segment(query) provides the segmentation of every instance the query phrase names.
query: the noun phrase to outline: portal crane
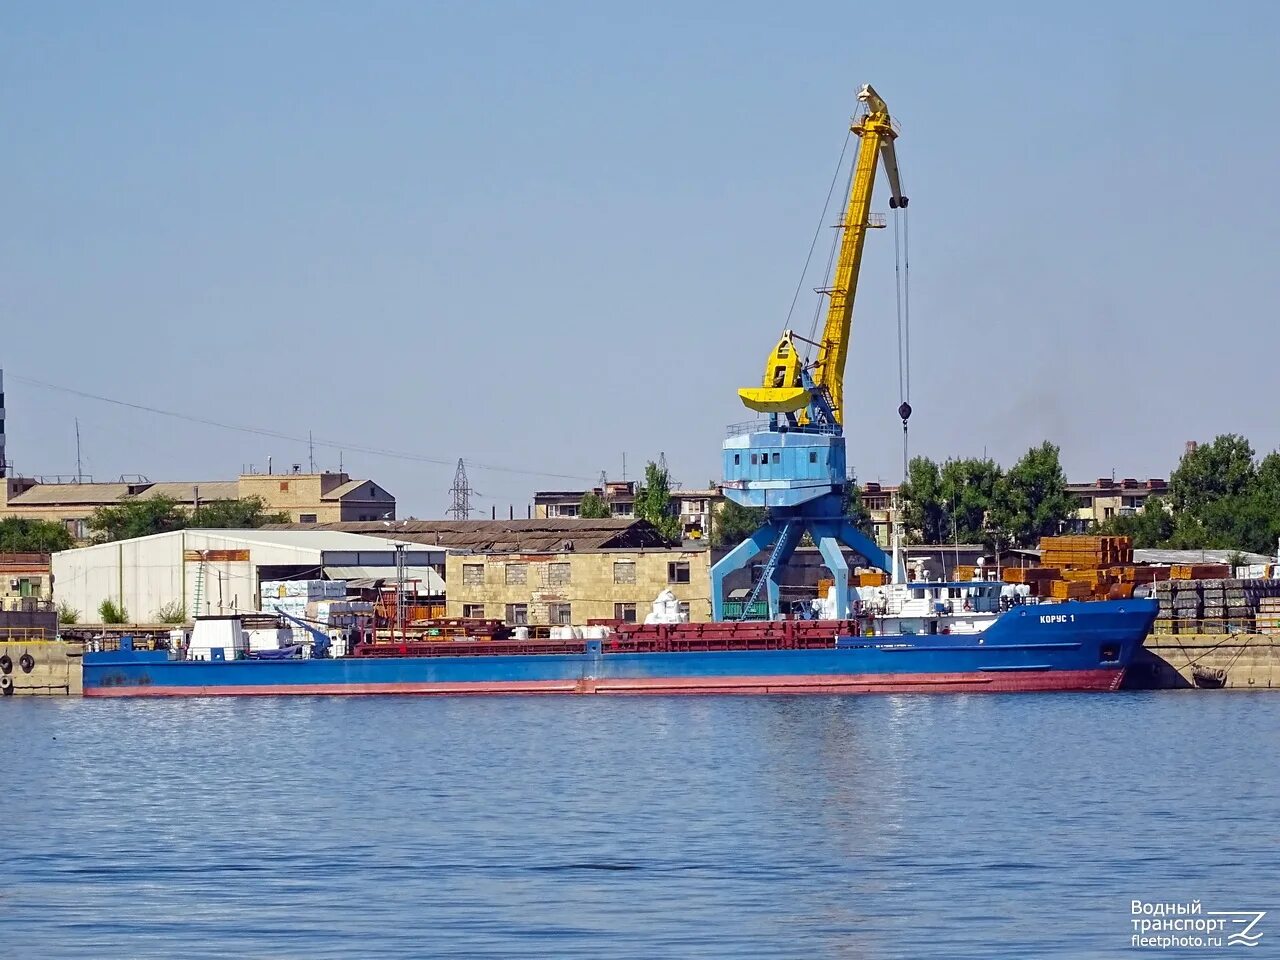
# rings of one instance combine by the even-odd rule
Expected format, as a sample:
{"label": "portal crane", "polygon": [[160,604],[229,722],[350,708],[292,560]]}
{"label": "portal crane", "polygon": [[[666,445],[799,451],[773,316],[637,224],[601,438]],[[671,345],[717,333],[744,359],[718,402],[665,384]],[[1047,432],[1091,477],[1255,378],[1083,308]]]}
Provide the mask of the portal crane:
{"label": "portal crane", "polygon": [[767,522],[711,568],[713,619],[723,620],[725,578],[771,547],[769,558],[743,609],[747,609],[763,589],[767,590],[771,620],[779,615],[778,577],[806,531],[813,537],[834,580],[837,619],[849,615],[848,567],[840,545],[850,546],[873,565],[888,570],[891,562],[884,552],[849,521],[845,513],[847,492],[843,384],[858,279],[868,228],[884,225],[870,211],[877,167],[883,162],[891,193],[889,204],[892,209],[906,208],[894,145],[897,134],[884,101],[870,85],[864,85],[857,94],[864,111],[849,126],[859,140],[844,216],[839,254],[829,287],[820,291],[830,297],[822,339],[817,342],[817,361],[807,366],[796,341],[803,339],[786,329],[767,359],[761,386],[739,389],[739,397],[750,410],[770,414],[767,429],[760,429],[759,421],[733,428],[722,446],[726,496],[743,506],[767,508]]}

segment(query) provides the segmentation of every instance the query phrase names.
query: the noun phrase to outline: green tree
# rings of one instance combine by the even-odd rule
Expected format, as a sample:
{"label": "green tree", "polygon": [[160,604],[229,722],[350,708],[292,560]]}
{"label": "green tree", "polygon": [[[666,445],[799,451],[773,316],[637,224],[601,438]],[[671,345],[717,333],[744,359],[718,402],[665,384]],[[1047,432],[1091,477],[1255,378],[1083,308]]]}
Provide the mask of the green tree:
{"label": "green tree", "polygon": [[907,540],[914,543],[991,542],[989,516],[997,490],[1004,477],[998,464],[987,458],[952,459],[941,464],[919,455],[908,464],[908,481],[899,489]]}
{"label": "green tree", "polygon": [[50,553],[69,549],[74,546],[74,540],[64,525],[55,522],[17,517],[7,517],[0,520],[0,552],[17,552]]}
{"label": "green tree", "polygon": [[945,542],[949,537],[949,515],[944,504],[941,485],[941,469],[935,461],[923,456],[915,456],[909,462],[907,479],[899,489],[905,534],[909,543],[932,543]]}
{"label": "green tree", "polygon": [[229,529],[257,528],[269,523],[288,523],[288,514],[283,512],[271,513],[266,512],[266,503],[261,497],[253,496],[241,499],[202,502],[189,518],[186,524],[189,528]]}
{"label": "green tree", "polygon": [[845,514],[861,532],[874,540],[874,527],[871,515],[862,500],[861,491],[858,484],[851,479],[846,485],[845,498]]}
{"label": "green tree", "polygon": [[670,483],[668,471],[653,461],[649,461],[646,467],[645,483],[636,500],[635,509],[637,517],[648,521],[665,537],[672,540],[680,540],[682,532],[679,517],[674,515],[672,500],[670,494]]}
{"label": "green tree", "polygon": [[165,496],[156,496],[133,499],[118,505],[97,508],[88,519],[88,525],[94,533],[95,542],[106,542],[145,536],[185,528],[188,524],[188,516],[173,499]]}
{"label": "green tree", "polygon": [[940,470],[940,492],[944,508],[950,517],[949,529],[944,530],[941,542],[990,543],[992,538],[989,526],[989,516],[997,490],[1004,477],[1002,469],[991,459],[968,458],[947,461]]}
{"label": "green tree", "polygon": [[1001,537],[1002,541],[1022,546],[1033,546],[1042,536],[1058,534],[1063,523],[1073,515],[1077,506],[1066,490],[1066,479],[1060,463],[1058,446],[1046,441],[1032,448],[1009,470],[996,487],[989,524]]}
{"label": "green tree", "polygon": [[594,491],[588,491],[581,500],[579,511],[579,516],[583,518],[602,519],[612,517],[611,509],[604,497]]}
{"label": "green tree", "polygon": [[79,621],[80,615],[79,611],[72,606],[69,601],[63,600],[57,604],[58,620],[60,624],[65,626],[76,625]]}
{"label": "green tree", "polygon": [[1132,538],[1134,547],[1146,549],[1167,546],[1174,534],[1175,516],[1160,497],[1149,497],[1143,507],[1131,515],[1117,515],[1103,521],[1093,532],[1101,536],[1127,536]]}
{"label": "green tree", "polygon": [[766,511],[762,508],[745,507],[727,498],[722,507],[713,514],[711,540],[715,546],[732,546],[742,541],[762,525],[766,518]]}
{"label": "green tree", "polygon": [[1280,455],[1271,453],[1255,464],[1253,448],[1243,436],[1225,433],[1187,453],[1169,478],[1173,526],[1165,544],[1175,548],[1241,549],[1270,554],[1275,550],[1280,528]]}
{"label": "green tree", "polygon": [[87,522],[94,535],[95,542],[108,542],[191,528],[214,529],[239,529],[260,527],[265,524],[288,522],[287,513],[266,513],[266,504],[260,497],[202,502],[195,511],[187,511],[171,498],[163,496],[133,498],[121,504],[95,509]]}
{"label": "green tree", "polygon": [[1245,493],[1252,485],[1257,475],[1253,448],[1244,437],[1234,434],[1225,434],[1186,453],[1170,477],[1170,501],[1175,512],[1201,517],[1207,506],[1223,498]]}

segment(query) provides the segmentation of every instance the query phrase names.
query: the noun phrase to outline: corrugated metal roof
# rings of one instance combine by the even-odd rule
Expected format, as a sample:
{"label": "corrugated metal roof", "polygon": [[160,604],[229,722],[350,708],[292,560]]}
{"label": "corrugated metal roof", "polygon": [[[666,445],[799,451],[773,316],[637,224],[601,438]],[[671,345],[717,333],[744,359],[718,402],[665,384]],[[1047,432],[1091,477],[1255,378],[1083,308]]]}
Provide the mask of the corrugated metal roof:
{"label": "corrugated metal roof", "polygon": [[79,505],[113,503],[127,496],[131,485],[127,483],[73,483],[71,484],[38,484],[9,500],[10,506],[54,505],[62,504]]}
{"label": "corrugated metal roof", "polygon": [[146,490],[135,495],[137,499],[143,499],[161,496],[167,496],[181,503],[194,502],[197,492],[202,502],[217,500],[235,500],[239,498],[239,486],[237,481],[203,481],[199,482],[166,482],[154,483]]}
{"label": "corrugated metal roof", "polygon": [[[319,525],[321,529],[388,536],[418,543],[427,543],[444,548],[488,553],[561,552],[569,540],[575,552],[627,548],[661,548],[671,546],[647,521],[628,518],[589,519],[577,518],[548,518],[538,519],[451,521],[445,520],[422,520],[346,522]],[[267,526],[263,530],[297,530],[297,524]]]}
{"label": "corrugated metal roof", "polygon": [[405,537],[394,538],[386,535],[387,531],[383,527],[382,536],[333,529],[328,525],[315,529],[317,525],[307,524],[312,529],[301,529],[296,526],[274,525],[267,527],[245,530],[191,529],[187,531],[188,535],[207,535],[253,543],[258,543],[322,551],[361,551],[394,550],[396,543],[410,543],[416,546],[421,545],[423,541],[411,541]]}
{"label": "corrugated metal roof", "polygon": [[197,487],[201,501],[238,499],[238,481],[159,482],[153,483],[144,481],[136,483],[91,483],[37,484],[9,501],[12,506],[110,504],[130,499],[144,499],[162,496],[167,496],[181,503],[193,503]]}
{"label": "corrugated metal roof", "polygon": [[[379,580],[393,588],[397,581],[396,571],[395,567],[343,566],[325,566],[325,572],[331,579],[347,581],[350,586],[360,588],[370,588]],[[446,591],[444,579],[433,568],[420,566],[406,566],[405,571],[405,582],[416,581],[416,590],[418,595],[427,596],[442,596]]]}
{"label": "corrugated metal roof", "polygon": [[191,549],[195,549],[201,537],[232,543],[255,544],[294,549],[315,551],[318,555],[323,552],[393,551],[397,543],[404,543],[415,549],[431,545],[424,541],[356,533],[329,529],[314,529],[315,525],[307,524],[304,528],[279,526],[272,528],[248,529],[216,529],[194,528],[151,535],[130,540],[91,545],[62,552],[62,555],[105,549],[115,550],[123,543],[137,543],[185,536]]}
{"label": "corrugated metal roof", "polygon": [[1133,549],[1135,563],[1159,565],[1210,563],[1222,564],[1229,563],[1235,558],[1242,558],[1245,564],[1261,564],[1271,562],[1275,559],[1261,554],[1232,550],[1202,549],[1185,550],[1165,549]]}
{"label": "corrugated metal roof", "polygon": [[[351,480],[337,487],[322,495],[322,500],[339,500],[349,495],[367,484],[372,482],[364,478],[364,480]],[[389,502],[395,500],[387,491],[381,490],[385,496],[379,499]]]}

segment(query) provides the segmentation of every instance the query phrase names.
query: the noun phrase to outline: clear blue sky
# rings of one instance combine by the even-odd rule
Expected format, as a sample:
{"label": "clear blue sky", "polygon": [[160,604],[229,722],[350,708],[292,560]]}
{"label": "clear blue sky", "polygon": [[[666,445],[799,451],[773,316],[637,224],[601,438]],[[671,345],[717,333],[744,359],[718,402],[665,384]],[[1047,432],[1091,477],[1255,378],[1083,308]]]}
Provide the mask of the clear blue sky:
{"label": "clear blue sky", "polygon": [[[1260,451],[1276,448],[1280,207],[1276,4],[682,3],[7,3],[0,13],[0,102],[5,120],[0,285],[11,460],[26,473],[74,470],[73,418],[80,418],[86,467],[98,480],[138,472],[159,480],[231,477],[245,464],[307,462],[306,445],[175,421],[33,386],[21,376],[227,422],[436,457],[443,465],[346,452],[348,471],[379,480],[400,498],[403,515],[441,516],[457,457],[527,472],[470,470],[485,512],[575,482],[534,473],[616,477],[664,450],[676,479],[691,487],[716,477],[723,424],[745,418],[734,390],[756,379],[792,297],[860,83],[873,82],[902,125],[899,154],[911,200],[914,450],[938,457],[987,453],[1007,463],[1045,437],[1060,444],[1071,476],[1167,476],[1187,439],[1242,431]],[[848,379],[850,458],[864,481],[900,475],[891,232],[875,233],[864,266]],[[807,331],[814,300],[806,291],[793,326]],[[317,464],[336,467],[338,452],[320,447]]]}

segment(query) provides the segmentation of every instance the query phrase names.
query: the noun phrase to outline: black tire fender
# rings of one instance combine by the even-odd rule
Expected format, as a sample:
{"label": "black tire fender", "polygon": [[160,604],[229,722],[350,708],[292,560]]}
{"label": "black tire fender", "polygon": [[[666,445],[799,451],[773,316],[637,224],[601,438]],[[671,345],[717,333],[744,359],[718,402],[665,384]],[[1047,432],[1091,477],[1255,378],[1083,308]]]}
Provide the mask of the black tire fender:
{"label": "black tire fender", "polygon": [[28,653],[24,652],[19,659],[19,665],[23,672],[29,674],[32,670],[34,668],[35,662],[34,658]]}
{"label": "black tire fender", "polygon": [[7,653],[0,656],[0,673],[7,675],[11,673],[13,669],[13,660]]}
{"label": "black tire fender", "polygon": [[12,676],[6,675],[0,675],[0,695],[12,695],[14,687],[14,682]]}

